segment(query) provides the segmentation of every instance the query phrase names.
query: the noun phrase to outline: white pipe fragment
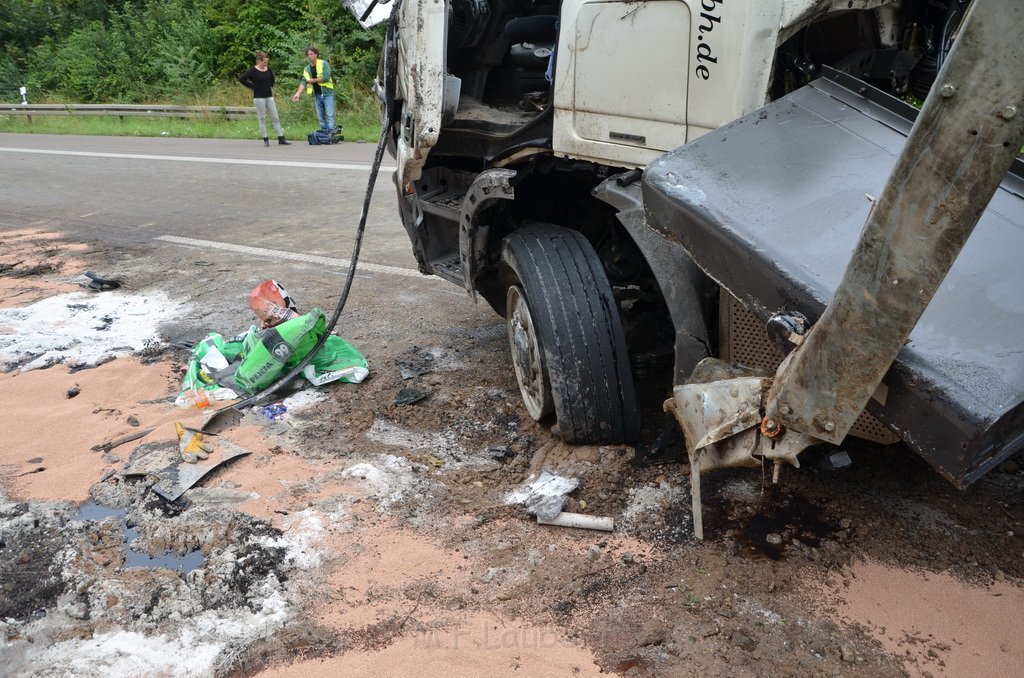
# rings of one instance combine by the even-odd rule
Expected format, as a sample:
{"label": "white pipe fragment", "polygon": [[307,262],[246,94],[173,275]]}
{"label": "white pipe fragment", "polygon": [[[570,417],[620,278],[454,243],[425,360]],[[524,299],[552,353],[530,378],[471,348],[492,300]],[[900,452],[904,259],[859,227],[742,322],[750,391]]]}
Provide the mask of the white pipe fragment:
{"label": "white pipe fragment", "polygon": [[545,519],[538,516],[537,520],[539,524],[566,527],[598,530],[611,532],[614,528],[614,520],[610,517],[604,517],[568,512],[561,512],[552,519]]}

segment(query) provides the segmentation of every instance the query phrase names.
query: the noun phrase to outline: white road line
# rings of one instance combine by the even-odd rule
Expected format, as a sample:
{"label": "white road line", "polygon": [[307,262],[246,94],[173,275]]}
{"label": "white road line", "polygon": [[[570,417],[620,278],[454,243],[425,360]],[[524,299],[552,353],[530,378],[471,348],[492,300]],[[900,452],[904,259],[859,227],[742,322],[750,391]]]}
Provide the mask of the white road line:
{"label": "white road line", "polygon": [[[346,259],[335,258],[233,244],[199,239],[194,239],[168,235],[163,235],[155,237],[155,240],[181,245],[209,249],[216,249],[266,257],[311,263],[340,268],[349,269],[350,261]],[[437,280],[436,276],[425,276],[416,270],[370,263],[361,262],[357,265],[360,271],[368,271],[402,276]]]}
{"label": "white road line", "polygon": [[[0,147],[0,152],[109,158],[170,161],[219,164],[250,165],[327,169],[355,170],[370,171],[372,163],[335,163],[288,161],[260,160],[233,158],[217,158],[193,156],[181,156],[92,152],[17,148],[11,147]],[[394,171],[396,167],[382,165],[379,171],[386,172]]]}

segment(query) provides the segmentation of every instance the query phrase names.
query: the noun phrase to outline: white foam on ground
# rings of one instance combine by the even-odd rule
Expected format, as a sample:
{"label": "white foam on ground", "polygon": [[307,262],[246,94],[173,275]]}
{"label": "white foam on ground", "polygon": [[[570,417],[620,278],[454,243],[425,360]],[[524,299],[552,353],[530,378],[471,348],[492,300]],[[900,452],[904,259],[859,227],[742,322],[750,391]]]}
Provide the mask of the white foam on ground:
{"label": "white foam on ground", "polygon": [[176,678],[187,678],[216,675],[224,653],[234,646],[243,646],[282,627],[287,618],[287,603],[279,591],[270,589],[257,613],[247,609],[207,610],[182,621],[175,633],[148,635],[122,629],[93,634],[92,639],[60,641],[43,647],[29,646],[24,657],[37,672],[27,675],[72,676],[79,678],[89,676],[172,676]]}
{"label": "white foam on ground", "polygon": [[626,507],[619,524],[624,531],[638,529],[647,524],[652,522],[652,517],[664,515],[666,508],[675,503],[688,500],[689,494],[686,488],[672,486],[664,481],[658,485],[648,485],[643,487],[630,489]]}
{"label": "white foam on ground", "polygon": [[484,454],[473,454],[458,443],[459,434],[452,430],[436,433],[415,431],[405,428],[385,419],[377,418],[366,435],[367,439],[389,446],[415,451],[423,451],[436,457],[444,462],[444,468],[462,468],[470,466],[478,466],[497,465],[493,459]]}
{"label": "white foam on ground", "polygon": [[[55,676],[146,675],[164,675],[182,678],[211,675],[219,647],[215,644],[196,640],[193,633],[184,631],[176,638],[162,636],[148,637],[135,632],[122,631],[95,634],[92,639],[85,641],[67,641],[59,643],[31,657],[35,666],[49,666]],[[188,662],[176,667],[168,667],[168,660],[183,651],[187,652]],[[183,647],[186,636],[195,641],[189,646]]]}
{"label": "white foam on ground", "polygon": [[[294,614],[280,582],[273,575],[269,575],[255,587],[249,597],[258,607],[254,612],[247,607],[208,609],[180,620],[173,632],[148,635],[122,628],[95,633],[92,638],[42,643],[18,643],[11,653],[13,675],[41,675],[58,677],[163,676],[178,678],[208,677],[221,674],[239,652],[243,652],[253,641],[270,636],[285,625]],[[323,556],[320,547],[325,530],[323,516],[310,509],[295,515],[282,536],[268,539],[267,545],[283,547],[290,562],[299,569],[314,568]],[[22,631],[34,636],[33,624]],[[189,608],[189,601],[182,601],[183,609]],[[46,624],[45,618],[34,625]]]}
{"label": "white foam on ground", "polygon": [[159,341],[158,326],[182,314],[185,306],[170,299],[161,291],[145,294],[135,294],[124,291],[98,293],[74,292],[53,296],[24,307],[0,309],[0,363],[20,362],[31,356],[37,356],[21,367],[22,371],[45,367],[57,363],[74,363],[89,365],[106,356],[120,357],[143,349]]}
{"label": "white foam on ground", "polygon": [[316,510],[309,508],[292,515],[282,522],[282,526],[288,538],[281,537],[272,540],[268,537],[264,537],[266,546],[282,546],[286,548],[289,557],[296,567],[306,570],[314,568],[321,563],[323,556],[322,544],[326,533],[326,529],[323,518]]}
{"label": "white foam on ground", "polygon": [[341,478],[356,479],[363,484],[368,495],[376,499],[379,510],[383,511],[397,503],[415,497],[425,498],[431,495],[432,482],[415,472],[412,464],[408,460],[390,455],[376,455],[373,461],[357,463],[341,472]]}

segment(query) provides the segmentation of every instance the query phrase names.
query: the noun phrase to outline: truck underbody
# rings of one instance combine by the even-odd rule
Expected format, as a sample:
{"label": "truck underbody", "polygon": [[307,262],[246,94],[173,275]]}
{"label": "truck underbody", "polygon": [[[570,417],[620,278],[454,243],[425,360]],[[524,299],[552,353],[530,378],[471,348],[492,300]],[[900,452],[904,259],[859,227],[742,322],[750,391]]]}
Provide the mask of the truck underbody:
{"label": "truck underbody", "polygon": [[[691,251],[702,270],[722,286],[722,296],[752,312],[765,327],[781,314],[800,315],[813,327],[833,298],[871,210],[900,156],[918,110],[848,77],[835,72],[653,163],[644,173],[642,198],[651,223],[666,237]],[[1017,160],[993,197],[971,237],[868,404],[867,410],[958,487],[965,487],[1024,445],[1024,308],[1015,299],[1024,288],[1024,274],[1017,263],[1024,252],[1024,163]],[[798,141],[802,150],[799,162],[782,164],[777,160]],[[872,329],[850,326],[844,340],[854,341]],[[776,347],[776,365],[764,365],[772,375],[785,354]],[[766,152],[756,155],[748,152],[755,146]]]}
{"label": "truck underbody", "polygon": [[[616,91],[632,91],[631,76],[658,88],[638,66],[608,84],[582,68],[606,66],[640,46],[605,46],[608,54],[582,55],[603,22],[632,21],[640,34],[660,35],[659,21],[677,18],[678,3],[534,3],[515,0],[452,0],[443,7],[407,0],[393,15],[380,90],[390,128],[387,139],[400,164],[395,177],[401,213],[422,273],[443,277],[481,298],[508,321],[512,360],[528,412],[570,443],[635,442],[641,431],[634,378],[662,371],[680,386],[708,356],[743,363],[772,375],[791,347],[778,339],[814,325],[831,298],[872,204],[893,168],[917,111],[890,94],[925,97],[949,54],[970,2],[807,1],[782,7],[783,24],[770,23],[771,57],[754,69],[756,83],[720,106],[719,118],[702,112],[698,86],[714,68],[726,68],[702,41],[723,35],[722,11],[745,11],[754,25],[770,5],[723,5],[717,0],[690,0],[690,90],[677,93],[686,104],[681,120],[671,124],[672,105],[652,103],[648,123],[621,109],[613,118],[591,110],[595,101],[614,110]],[[904,441],[957,486],[967,486],[1024,444],[1024,325],[1014,292],[1024,288],[1013,263],[1024,249],[1023,181],[1019,161],[996,194],[971,243],[850,433],[881,442]],[[670,65],[654,61],[651,72],[662,75]]]}

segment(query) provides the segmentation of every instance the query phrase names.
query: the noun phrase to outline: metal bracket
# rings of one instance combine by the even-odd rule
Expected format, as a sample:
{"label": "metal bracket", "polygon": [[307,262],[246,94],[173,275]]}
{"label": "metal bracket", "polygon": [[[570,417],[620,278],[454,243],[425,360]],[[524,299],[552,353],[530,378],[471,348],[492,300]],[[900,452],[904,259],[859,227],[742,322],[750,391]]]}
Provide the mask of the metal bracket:
{"label": "metal bracket", "polygon": [[664,403],[665,411],[672,413],[684,431],[691,468],[691,486],[695,537],[703,539],[700,479],[701,471],[723,468],[758,467],[768,462],[774,463],[773,481],[777,482],[781,463],[787,463],[799,469],[798,455],[809,446],[820,442],[817,438],[797,431],[784,431],[771,421],[770,434],[764,433],[767,422],[763,416],[765,400],[773,380],[754,370],[709,357],[699,363],[686,383],[674,388],[673,397]]}
{"label": "metal bracket", "polygon": [[461,208],[459,243],[461,268],[467,292],[475,299],[475,290],[474,283],[480,262],[485,260],[487,252],[487,227],[477,223],[476,218],[481,209],[497,199],[513,200],[515,196],[511,182],[518,175],[514,169],[494,168],[479,173],[469,187]]}

